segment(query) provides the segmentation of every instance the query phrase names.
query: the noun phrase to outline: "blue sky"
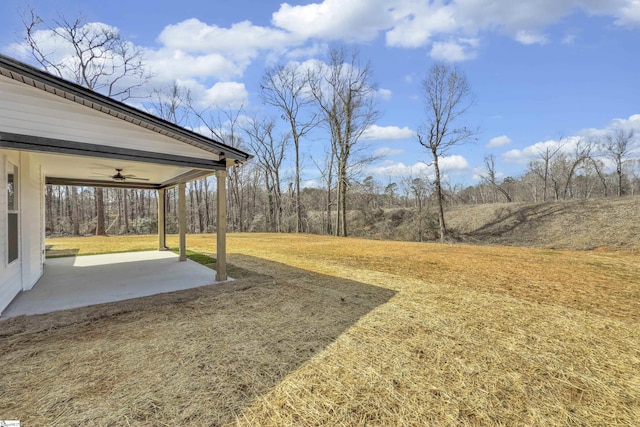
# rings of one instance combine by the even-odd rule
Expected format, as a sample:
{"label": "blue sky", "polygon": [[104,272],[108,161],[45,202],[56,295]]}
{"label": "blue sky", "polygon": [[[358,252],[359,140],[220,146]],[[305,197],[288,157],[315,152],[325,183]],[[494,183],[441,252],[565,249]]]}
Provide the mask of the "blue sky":
{"label": "blue sky", "polygon": [[[121,35],[144,50],[156,85],[161,86],[176,80],[192,91],[202,105],[225,108],[243,104],[248,114],[276,115],[260,103],[258,82],[266,66],[292,61],[325,60],[328,48],[337,42],[358,47],[362,59],[371,61],[375,79],[380,89],[379,107],[383,115],[367,142],[371,151],[388,154],[366,171],[382,183],[408,176],[429,175],[428,156],[413,137],[424,116],[419,84],[435,60],[453,61],[466,72],[477,100],[464,121],[481,129],[476,142],[453,149],[445,160],[445,173],[455,182],[475,184],[484,155],[494,154],[501,176],[520,175],[542,147],[557,144],[560,137],[565,138],[567,152],[578,138],[601,137],[607,131],[618,128],[636,130],[634,149],[640,158],[640,0],[533,0],[526,2],[507,0],[326,0],[322,2],[236,1],[125,2],[32,0],[30,4],[46,19],[61,13],[70,18],[83,14],[89,22],[98,22],[117,28]],[[24,60],[15,48],[23,35],[18,9],[24,8],[24,1],[4,0],[0,6],[0,52]],[[317,155],[317,140],[305,145],[305,178],[312,184],[318,175],[310,158]]]}

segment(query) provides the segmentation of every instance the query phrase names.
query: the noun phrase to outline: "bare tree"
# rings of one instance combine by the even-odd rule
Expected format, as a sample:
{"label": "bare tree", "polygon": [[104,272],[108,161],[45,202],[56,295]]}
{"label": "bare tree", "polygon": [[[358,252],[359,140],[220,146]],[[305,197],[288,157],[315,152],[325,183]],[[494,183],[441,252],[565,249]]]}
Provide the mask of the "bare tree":
{"label": "bare tree", "polygon": [[571,161],[569,170],[566,179],[564,189],[564,198],[570,197],[570,192],[572,181],[576,172],[580,166],[584,164],[590,157],[594,147],[594,144],[590,141],[581,138],[576,143]]}
{"label": "bare tree", "polygon": [[357,51],[340,47],[330,50],[330,65],[318,67],[308,73],[308,81],[311,92],[331,133],[332,153],[336,159],[337,197],[337,206],[338,216],[336,234],[347,237],[348,233],[346,217],[349,173],[373,158],[366,156],[357,158],[356,147],[366,129],[377,121],[380,116],[375,99],[376,88],[372,80],[371,64],[361,62]]}
{"label": "bare tree", "polygon": [[426,122],[420,129],[417,136],[420,144],[431,152],[435,176],[434,181],[438,206],[440,234],[440,240],[444,242],[447,232],[444,216],[441,174],[439,161],[451,148],[464,142],[476,134],[476,130],[463,126],[456,126],[458,122],[475,102],[466,75],[457,67],[442,63],[436,63],[431,67],[422,83],[422,87],[426,110]]}
{"label": "bare tree", "polygon": [[304,232],[303,209],[300,190],[300,170],[301,166],[300,153],[300,145],[302,140],[317,124],[317,116],[312,113],[306,114],[313,101],[306,92],[306,81],[304,72],[300,66],[292,63],[285,66],[279,66],[265,71],[261,85],[261,97],[264,102],[275,107],[280,110],[282,119],[288,122],[295,151],[295,194],[296,232]]}
{"label": "bare tree", "polygon": [[547,192],[549,185],[551,171],[552,161],[556,155],[560,152],[564,145],[563,138],[559,138],[558,144],[554,145],[547,143],[542,147],[538,149],[538,158],[529,164],[529,170],[539,177],[542,181],[543,185],[543,195],[542,197],[543,201],[547,201]]}
{"label": "bare tree", "polygon": [[[68,79],[87,88],[124,101],[133,96],[133,90],[145,84],[150,79],[144,65],[142,51],[121,37],[117,30],[104,24],[87,23],[82,17],[71,20],[61,15],[48,25],[32,8],[22,17],[26,34],[25,41],[29,48],[32,56],[45,70],[62,78]],[[95,188],[97,219],[96,235],[106,235],[104,216],[104,193],[102,188]],[[42,37],[43,28],[52,37],[69,51],[69,55],[61,57],[54,51],[48,51],[46,47],[47,40]]]}
{"label": "bare tree", "polygon": [[626,131],[620,129],[607,135],[605,146],[605,150],[608,156],[615,164],[618,184],[618,196],[624,195],[623,182],[624,173],[623,166],[628,159],[631,151],[629,146],[634,134],[633,130]]}
{"label": "bare tree", "polygon": [[636,159],[634,160],[629,160],[627,163],[628,168],[628,172],[630,176],[630,194],[635,196],[640,188],[640,159]]}
{"label": "bare tree", "polygon": [[188,121],[192,103],[190,91],[180,87],[175,81],[171,86],[165,89],[154,89],[152,95],[152,100],[150,104],[153,113],[159,117],[183,127]]}
{"label": "bare tree", "polygon": [[510,195],[501,185],[497,183],[496,177],[495,166],[495,156],[492,154],[484,157],[484,164],[485,168],[482,179],[490,184],[493,188],[498,190],[505,198],[507,202],[512,202],[512,199]]}
{"label": "bare tree", "polygon": [[397,194],[398,184],[395,182],[391,182],[385,186],[384,191],[384,195],[385,205],[387,208],[391,208],[395,206],[396,192]]}
{"label": "bare tree", "polygon": [[409,195],[413,196],[414,204],[416,210],[416,214],[414,218],[417,233],[416,240],[422,242],[424,239],[425,234],[424,219],[424,215],[423,211],[425,207],[427,197],[429,196],[429,191],[430,183],[427,177],[418,177],[414,178],[412,174],[402,179],[402,184],[407,195],[407,200]]}
{"label": "bare tree", "polygon": [[334,205],[333,195],[334,183],[336,152],[336,144],[331,143],[325,152],[324,165],[314,159],[312,159],[321,176],[325,186],[326,190],[324,207],[326,210],[326,222],[323,227],[324,231],[330,236],[333,232],[333,228],[332,209]]}
{"label": "bare tree", "polygon": [[[88,23],[84,17],[69,19],[62,15],[48,23],[37,14],[33,8],[21,17],[26,31],[25,40],[33,58],[47,71],[60,77],[71,80],[78,84],[116,99],[125,100],[134,96],[133,91],[147,83],[150,77],[145,67],[142,50],[123,38],[115,28],[99,23]],[[63,45],[68,54],[61,57],[54,51],[47,51],[46,42],[40,31],[49,31],[50,35]]]}
{"label": "bare tree", "polygon": [[281,167],[290,138],[290,133],[279,137],[274,136],[275,120],[261,120],[253,119],[244,129],[249,136],[249,144],[256,156],[257,161],[263,171],[267,193],[267,199],[268,215],[271,231],[279,232],[282,231],[282,215],[283,211],[281,181]]}
{"label": "bare tree", "polygon": [[591,166],[595,172],[603,188],[603,194],[605,198],[609,196],[609,187],[607,177],[605,170],[605,165],[602,160],[592,156],[590,159]]}
{"label": "bare tree", "polygon": [[[194,106],[190,106],[192,111],[200,121],[202,125],[206,127],[214,138],[232,147],[244,149],[244,141],[242,137],[240,122],[243,117],[242,115],[243,107],[241,106],[236,110],[229,109],[225,110],[219,110],[215,116],[211,114],[207,117],[204,111],[197,111]],[[229,197],[228,201],[229,207],[229,223],[231,231],[247,231],[249,221],[252,215],[247,215],[245,209],[247,205],[246,192],[250,188],[246,185],[246,180],[249,176],[250,168],[245,167],[241,168],[237,167],[227,168],[228,177],[227,177]]]}

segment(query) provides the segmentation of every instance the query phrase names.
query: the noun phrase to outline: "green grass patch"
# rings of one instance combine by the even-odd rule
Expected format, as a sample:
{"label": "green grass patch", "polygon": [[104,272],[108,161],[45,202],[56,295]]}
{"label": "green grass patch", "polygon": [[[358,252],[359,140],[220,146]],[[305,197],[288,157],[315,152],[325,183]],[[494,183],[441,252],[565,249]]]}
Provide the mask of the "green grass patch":
{"label": "green grass patch", "polygon": [[[216,264],[216,259],[211,256],[207,255],[203,253],[197,252],[191,250],[187,250],[186,253],[187,258],[198,263],[211,268],[214,268]],[[179,248],[171,248],[170,250],[175,253],[179,255]]]}

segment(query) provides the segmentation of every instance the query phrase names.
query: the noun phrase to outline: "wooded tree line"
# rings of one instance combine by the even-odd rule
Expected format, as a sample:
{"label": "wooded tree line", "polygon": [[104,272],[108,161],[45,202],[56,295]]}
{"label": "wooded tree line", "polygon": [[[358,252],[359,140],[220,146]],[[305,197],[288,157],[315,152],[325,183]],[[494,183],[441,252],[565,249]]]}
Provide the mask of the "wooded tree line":
{"label": "wooded tree line", "polygon": [[[617,171],[606,173],[592,165],[605,159],[593,159],[582,161],[568,178],[574,163],[568,158],[559,154],[550,164],[545,194],[544,172],[539,169],[541,160],[532,163],[522,176],[491,180],[489,172],[476,186],[451,185],[445,178],[442,188],[445,207],[462,205],[505,202],[541,202],[555,200],[581,199],[640,195],[640,159],[628,159],[622,166],[622,182]],[[351,223],[352,235],[367,236],[367,223],[379,220],[385,211],[392,220],[389,227],[404,227],[402,238],[417,240],[438,237],[438,226],[435,184],[431,177],[406,177],[397,182],[386,182],[367,176],[362,179],[350,178],[349,211],[346,216]],[[235,182],[229,177],[228,227],[231,232],[296,232],[298,223],[297,199],[292,181],[287,181],[276,203],[263,168],[257,161],[238,169],[242,172]],[[96,233],[97,217],[95,188],[83,187],[46,186],[46,226],[48,235],[92,235]],[[157,232],[157,191],[111,188],[104,188],[105,229],[108,234],[152,234]],[[216,230],[216,188],[214,176],[187,184],[187,228],[189,233],[210,233]],[[337,194],[335,185],[329,196],[325,188],[302,188],[300,200],[305,231],[324,235],[338,221],[335,209],[329,218],[326,208],[326,199],[335,200]],[[177,233],[177,188],[166,191],[167,229],[168,233]],[[278,215],[273,214],[277,206]]]}
{"label": "wooded tree line", "polygon": [[485,157],[481,175],[481,184],[466,192],[477,202],[482,203],[500,201],[529,201],[534,202],[565,199],[618,196],[639,194],[640,159],[634,158],[632,147],[634,132],[619,129],[610,132],[600,139],[586,138],[567,140],[561,139],[553,145],[548,144],[538,149],[535,159],[530,161],[523,176],[519,177],[507,177],[500,180],[496,177],[495,158],[491,155]]}

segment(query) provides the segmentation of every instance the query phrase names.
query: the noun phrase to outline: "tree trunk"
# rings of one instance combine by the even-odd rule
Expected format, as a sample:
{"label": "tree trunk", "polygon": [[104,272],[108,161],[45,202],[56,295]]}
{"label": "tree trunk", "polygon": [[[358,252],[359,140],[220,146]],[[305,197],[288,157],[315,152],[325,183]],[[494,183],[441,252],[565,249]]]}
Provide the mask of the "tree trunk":
{"label": "tree trunk", "polygon": [[337,213],[336,222],[335,235],[339,237],[342,229],[342,214],[341,216],[342,208],[342,204],[343,200],[340,196],[342,193],[341,186],[342,188],[342,182],[341,173],[339,169],[337,175],[337,187],[336,192],[337,190],[336,199],[337,197],[336,204],[336,215]]}
{"label": "tree trunk", "polygon": [[295,187],[295,193],[296,226],[296,232],[300,233],[304,232],[302,213],[302,208],[300,188],[300,174],[299,151],[299,143],[296,137],[295,141],[295,160],[296,164]]}
{"label": "tree trunk", "polygon": [[544,160],[544,164],[543,185],[543,202],[546,202],[547,198],[548,177],[549,161],[548,157],[547,156]]}
{"label": "tree trunk", "polygon": [[122,193],[123,201],[124,226],[125,224],[124,234],[129,234],[130,232],[129,210],[129,204],[128,200],[129,196],[128,191],[127,189],[123,189],[123,195]]}
{"label": "tree trunk", "polygon": [[439,222],[440,232],[440,241],[444,243],[447,232],[445,222],[443,206],[443,198],[441,186],[441,180],[437,153],[433,150],[434,163],[435,175],[435,179],[436,193],[438,205]]}
{"label": "tree trunk", "polygon": [[194,195],[195,191],[194,189],[195,183],[191,182],[187,188],[189,188],[189,224],[188,228],[190,233],[195,233],[195,226],[196,222],[195,218],[196,214],[195,215],[196,206],[194,200]]}
{"label": "tree trunk", "polygon": [[347,218],[347,209],[346,198],[347,188],[347,170],[346,160],[340,160],[339,163],[340,184],[339,189],[340,210],[339,214],[341,217],[341,219],[338,233],[343,237],[348,237]]}
{"label": "tree trunk", "polygon": [[327,213],[326,234],[331,236],[332,232],[332,205],[331,188],[331,184],[327,184],[326,205]]}
{"label": "tree trunk", "polygon": [[95,187],[96,210],[97,221],[96,230],[96,235],[101,236],[106,236],[105,225],[105,217],[104,196],[103,189],[100,187],[96,188]]}
{"label": "tree trunk", "polygon": [[116,223],[117,229],[115,234],[121,234],[122,228],[122,217],[123,217],[122,213],[123,207],[122,208],[123,202],[122,198],[123,200],[122,194],[123,190],[121,189],[117,191],[117,219]]}
{"label": "tree trunk", "polygon": [[54,233],[55,229],[54,206],[54,195],[53,186],[47,184],[46,189],[46,198],[45,198],[47,213],[48,213],[47,217],[48,227],[50,233]]}
{"label": "tree trunk", "polygon": [[207,177],[205,178],[204,179],[204,204],[205,212],[204,210],[205,218],[205,231],[208,232],[210,228],[210,217],[209,200],[209,196],[208,177]]}
{"label": "tree trunk", "polygon": [[80,222],[79,213],[78,198],[77,187],[71,187],[71,198],[72,196],[71,205],[72,209],[71,213],[72,225],[72,232],[74,236],[80,236]]}
{"label": "tree trunk", "polygon": [[203,234],[205,230],[202,206],[201,201],[202,203],[202,184],[201,182],[199,186],[197,180],[195,183],[196,197],[198,220],[199,232]]}
{"label": "tree trunk", "polygon": [[623,194],[623,176],[622,165],[622,161],[619,157],[617,160],[617,165],[618,185],[618,197],[621,197]]}

